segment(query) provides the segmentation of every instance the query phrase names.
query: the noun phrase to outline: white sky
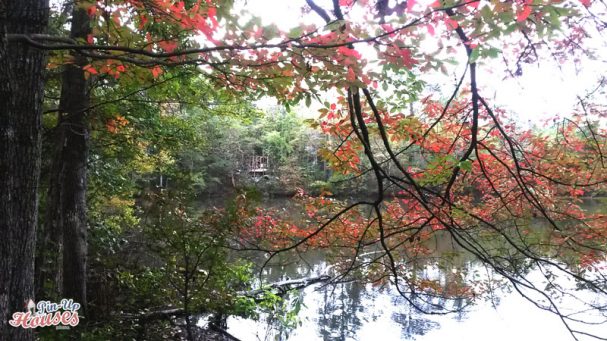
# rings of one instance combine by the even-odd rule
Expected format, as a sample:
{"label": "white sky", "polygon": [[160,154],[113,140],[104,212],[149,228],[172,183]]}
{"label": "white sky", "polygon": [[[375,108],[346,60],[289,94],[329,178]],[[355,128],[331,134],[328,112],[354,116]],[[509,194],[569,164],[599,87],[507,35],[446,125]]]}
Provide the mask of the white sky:
{"label": "white sky", "polygon": [[[577,96],[583,96],[589,91],[595,88],[599,77],[607,73],[607,68],[605,63],[590,60],[586,58],[579,63],[584,66],[580,71],[574,64],[560,65],[560,70],[554,61],[542,60],[540,65],[536,64],[530,64],[524,65],[522,75],[514,79],[506,76],[502,62],[497,60],[488,61],[492,65],[480,65],[478,79],[482,94],[493,103],[511,111],[517,116],[519,121],[526,122],[538,123],[542,120],[557,115],[568,115],[577,102]],[[253,14],[261,17],[264,25],[273,23],[282,29],[287,30],[297,25],[304,20],[308,23],[322,24],[322,20],[314,13],[302,14],[300,9],[305,4],[305,0],[246,0],[246,8]],[[441,85],[447,93],[453,89],[456,72],[448,76],[433,76],[431,82]],[[605,45],[596,38],[592,44],[604,51]],[[318,0],[318,4],[325,4],[324,8],[330,9],[325,0]]]}

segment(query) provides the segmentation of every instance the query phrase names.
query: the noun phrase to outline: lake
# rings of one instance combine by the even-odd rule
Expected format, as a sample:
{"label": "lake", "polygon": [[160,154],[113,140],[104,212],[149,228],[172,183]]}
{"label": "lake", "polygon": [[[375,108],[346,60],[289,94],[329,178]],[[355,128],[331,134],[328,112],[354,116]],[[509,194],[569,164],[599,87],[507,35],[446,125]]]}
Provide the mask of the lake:
{"label": "lake", "polygon": [[[295,340],[299,341],[326,340],[425,340],[429,341],[458,340],[542,340],[562,341],[574,339],[556,315],[538,308],[515,291],[506,283],[496,282],[490,297],[477,299],[469,306],[463,299],[439,302],[453,309],[461,308],[460,312],[444,315],[429,315],[421,313],[414,308],[390,286],[377,286],[356,282],[350,282],[324,286],[318,284],[293,293],[292,301],[299,299],[303,304],[298,315],[299,323],[295,328],[287,330],[279,323],[264,313],[258,321],[234,317],[228,317],[228,332],[242,340]],[[565,294],[557,298],[563,313],[593,324],[575,325],[585,332],[607,338],[607,297],[585,289],[580,289],[572,279],[558,277],[552,283],[562,287]],[[263,271],[263,278],[268,282],[332,274],[333,264],[319,251],[309,251],[299,255],[284,255]],[[464,255],[455,258],[448,269],[436,262],[428,261],[416,270],[429,277],[439,279],[442,284],[460,278],[500,278],[472,257]],[[436,256],[449,252],[450,256],[457,247],[445,240],[437,241]],[[538,269],[533,269],[524,277],[537,283],[548,284]],[[604,202],[592,200],[584,204],[588,210],[604,209]],[[267,206],[292,208],[289,202],[271,201]],[[587,309],[583,302],[589,302],[602,309]],[[595,339],[579,334],[578,340],[590,340]]]}

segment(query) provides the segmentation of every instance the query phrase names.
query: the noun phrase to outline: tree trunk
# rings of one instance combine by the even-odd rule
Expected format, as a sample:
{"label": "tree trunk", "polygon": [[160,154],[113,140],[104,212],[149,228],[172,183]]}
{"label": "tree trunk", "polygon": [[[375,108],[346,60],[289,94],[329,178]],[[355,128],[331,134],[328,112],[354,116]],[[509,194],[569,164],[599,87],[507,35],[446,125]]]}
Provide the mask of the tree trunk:
{"label": "tree trunk", "polygon": [[48,0],[1,0],[0,5],[0,315],[2,319],[0,326],[0,340],[33,340],[32,330],[10,327],[7,322],[15,311],[24,311],[24,302],[29,299],[34,299],[34,258],[38,204],[38,188],[40,168],[40,149],[41,117],[43,93],[43,73],[46,61],[46,53],[21,43],[8,43],[6,33],[27,34],[45,33],[48,22]]}
{"label": "tree trunk", "polygon": [[[37,292],[46,299],[71,298],[82,305],[81,315],[86,305],[86,256],[87,252],[86,203],[86,165],[88,154],[88,130],[86,113],[89,105],[88,83],[81,68],[89,62],[82,55],[75,55],[73,64],[66,64],[62,76],[62,83],[58,123],[53,134],[53,158],[49,176],[45,219],[36,261]],[[72,6],[70,37],[85,39],[91,31],[89,18],[85,10],[77,6]]]}
{"label": "tree trunk", "polygon": [[[52,132],[51,164],[47,181],[48,185],[48,189],[44,207],[44,217],[40,232],[36,250],[35,275],[36,293],[36,297],[40,299],[53,300],[60,299],[62,291],[62,270],[63,248],[63,225],[61,209],[62,205],[60,181],[63,177],[62,148],[64,139],[63,126],[59,123]],[[57,121],[61,123],[61,117]]]}
{"label": "tree trunk", "polygon": [[[72,299],[81,304],[81,315],[86,309],[86,269],[87,247],[86,197],[87,181],[88,136],[89,132],[86,112],[89,106],[89,85],[82,67],[88,63],[86,57],[76,54],[74,58],[75,63],[66,65],[64,70],[59,108],[62,115],[60,122],[63,136],[61,154],[60,189],[60,221],[63,225],[63,297]],[[79,6],[74,6],[72,18],[71,37],[76,39],[85,38],[91,33],[89,17],[85,10]]]}

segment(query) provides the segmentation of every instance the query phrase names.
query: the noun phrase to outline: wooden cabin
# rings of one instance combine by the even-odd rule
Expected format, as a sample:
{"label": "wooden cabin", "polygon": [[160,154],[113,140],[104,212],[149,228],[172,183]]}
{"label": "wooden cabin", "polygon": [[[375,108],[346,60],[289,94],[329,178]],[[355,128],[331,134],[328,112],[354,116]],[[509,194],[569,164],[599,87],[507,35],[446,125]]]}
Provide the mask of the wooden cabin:
{"label": "wooden cabin", "polygon": [[269,169],[269,157],[262,155],[254,155],[249,158],[248,171],[249,174],[254,177],[265,176]]}

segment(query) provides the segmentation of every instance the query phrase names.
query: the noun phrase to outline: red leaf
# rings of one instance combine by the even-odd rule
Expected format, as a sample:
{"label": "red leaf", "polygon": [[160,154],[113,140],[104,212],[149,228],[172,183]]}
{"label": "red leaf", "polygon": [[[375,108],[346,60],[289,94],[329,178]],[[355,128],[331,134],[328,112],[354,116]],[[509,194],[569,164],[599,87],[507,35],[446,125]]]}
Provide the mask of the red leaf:
{"label": "red leaf", "polygon": [[356,76],[354,70],[350,67],[348,67],[347,77],[346,75],[346,77],[347,81],[352,82],[356,79]]}
{"label": "red leaf", "polygon": [[139,18],[139,23],[138,27],[139,29],[143,29],[147,23],[148,21],[148,20],[147,16],[143,15],[140,15]]}
{"label": "red leaf", "polygon": [[579,0],[585,7],[589,7],[591,5],[591,1],[593,0]]}
{"label": "red leaf", "polygon": [[174,4],[174,5],[170,7],[171,12],[175,13],[174,14],[183,12],[183,11],[185,7],[185,3],[182,1],[180,1]]}
{"label": "red leaf", "polygon": [[406,48],[402,48],[401,50],[400,48],[400,54],[403,60],[402,61],[406,68],[410,69],[417,63],[411,56],[411,52],[410,50]]}
{"label": "red leaf", "polygon": [[215,18],[216,16],[217,11],[215,7],[209,7],[207,11],[208,16],[211,18]]}
{"label": "red leaf", "polygon": [[215,7],[209,7],[207,12],[208,16],[212,23],[215,28],[216,26],[217,28],[218,24],[216,16],[217,12]]}
{"label": "red leaf", "polygon": [[153,77],[156,78],[161,74],[162,74],[163,70],[158,66],[156,66],[150,70],[152,74]]}
{"label": "red leaf", "polygon": [[97,6],[95,5],[90,5],[86,10],[88,15],[91,17],[95,16],[97,11]]}
{"label": "red leaf", "polygon": [[341,46],[338,48],[338,52],[343,55],[347,56],[351,56],[357,58],[355,59],[359,59],[361,58],[361,54],[359,52],[352,48],[349,48],[345,46]]}
{"label": "red leaf", "polygon": [[120,15],[120,13],[118,12],[114,12],[113,16],[112,14],[112,19],[116,26],[121,26]]}
{"label": "red leaf", "polygon": [[532,9],[531,6],[529,6],[525,5],[522,11],[517,13],[516,20],[519,22],[525,21],[531,13]]}
{"label": "red leaf", "polygon": [[449,17],[445,17],[444,21],[448,28],[449,28],[454,30],[458,28],[459,26],[458,22],[456,20],[452,19]]}
{"label": "red leaf", "polygon": [[158,42],[158,44],[163,50],[169,53],[173,52],[177,47],[178,44],[176,42],[166,41],[162,41]]}
{"label": "red leaf", "polygon": [[90,74],[98,74],[98,71],[90,64],[89,64],[83,67],[83,69],[84,71],[89,73]]}

